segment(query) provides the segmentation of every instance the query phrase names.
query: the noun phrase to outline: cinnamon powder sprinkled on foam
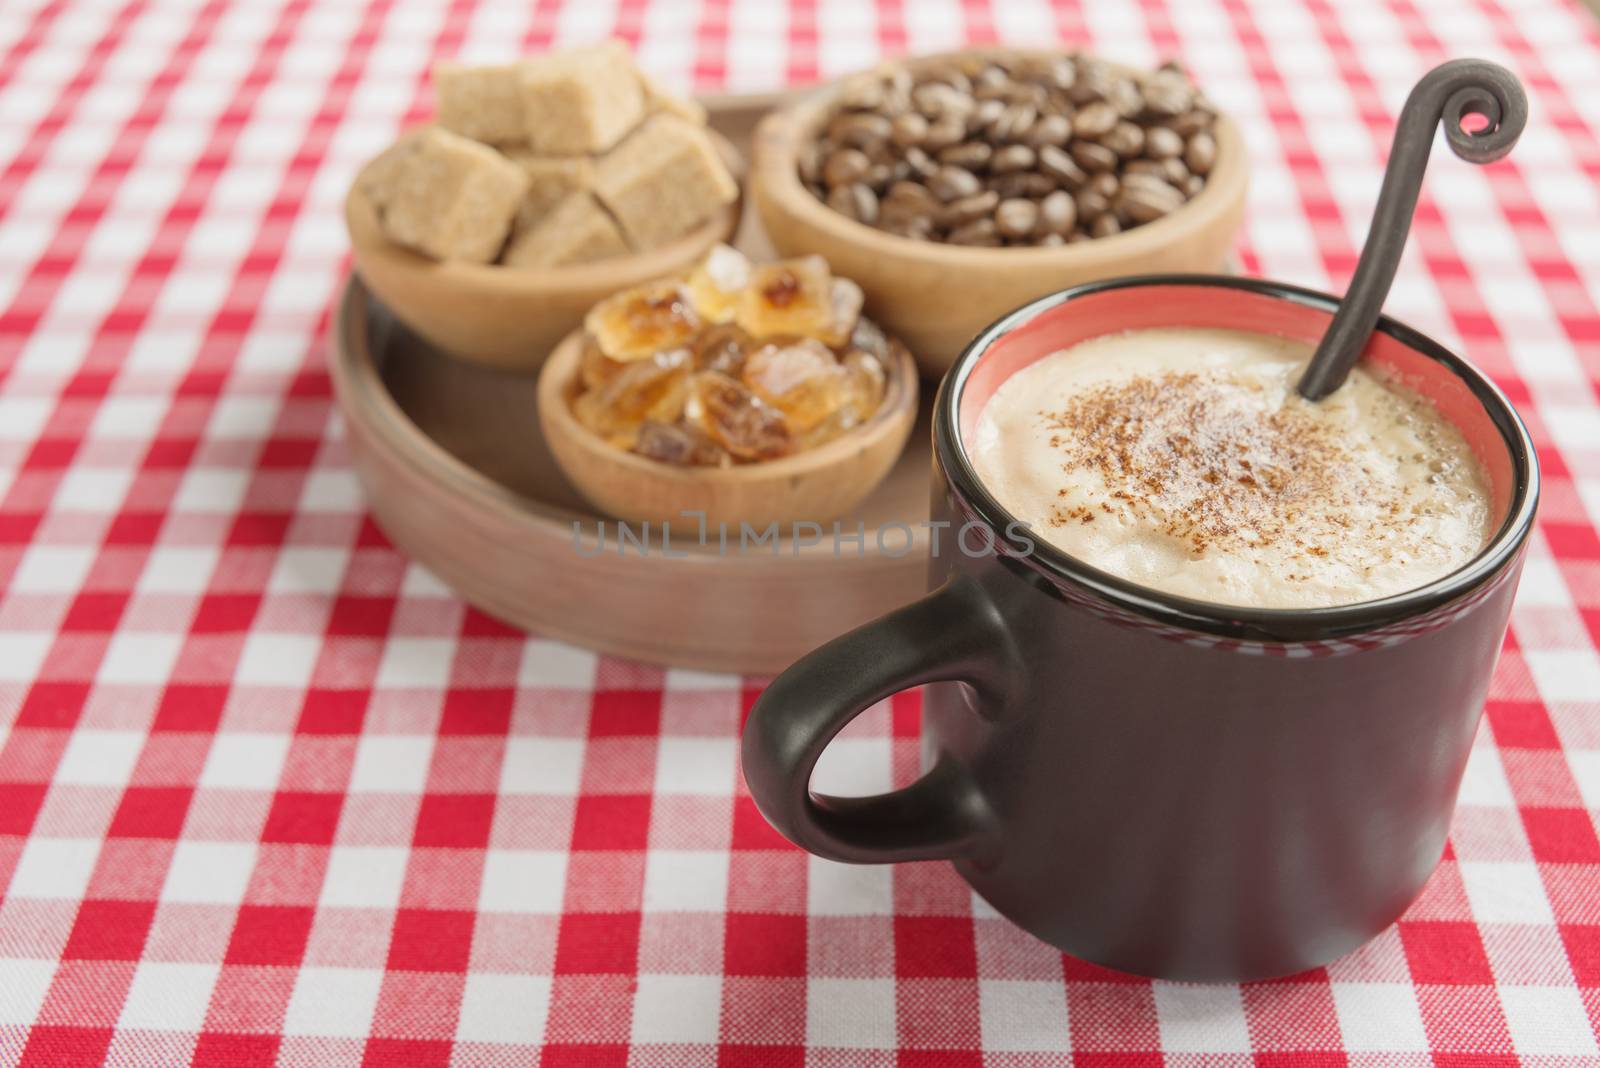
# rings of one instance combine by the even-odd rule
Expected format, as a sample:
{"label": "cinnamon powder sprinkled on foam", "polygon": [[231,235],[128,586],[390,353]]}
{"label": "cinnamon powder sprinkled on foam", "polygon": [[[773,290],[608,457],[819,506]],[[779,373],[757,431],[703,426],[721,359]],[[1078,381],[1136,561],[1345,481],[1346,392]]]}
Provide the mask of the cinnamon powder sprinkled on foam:
{"label": "cinnamon powder sprinkled on foam", "polygon": [[[1119,486],[1109,496],[1168,536],[1182,541],[1192,554],[1288,544],[1309,555],[1327,555],[1326,544],[1348,526],[1353,489],[1362,484],[1362,469],[1325,422],[1319,421],[1302,400],[1263,415],[1260,382],[1224,373],[1173,372],[1105,383],[1069,398],[1060,408],[1040,413],[1065,467],[1097,470],[1108,486]],[[1087,504],[1056,507],[1049,520],[1055,524],[1093,522],[1096,511]],[[1408,503],[1400,493],[1375,503],[1396,523],[1409,523]]]}
{"label": "cinnamon powder sprinkled on foam", "polygon": [[1488,538],[1488,497],[1482,473],[1461,435],[1419,397],[1358,367],[1345,387],[1316,405],[1299,398],[1292,387],[1311,350],[1300,342],[1237,331],[1160,329],[1097,338],[1039,361],[1004,382],[980,415],[973,444],[974,466],[1001,503],[1040,537],[1095,566],[1150,587],[1218,603],[1281,607],[1332,605],[1373,599],[1425,584],[1467,562]]}

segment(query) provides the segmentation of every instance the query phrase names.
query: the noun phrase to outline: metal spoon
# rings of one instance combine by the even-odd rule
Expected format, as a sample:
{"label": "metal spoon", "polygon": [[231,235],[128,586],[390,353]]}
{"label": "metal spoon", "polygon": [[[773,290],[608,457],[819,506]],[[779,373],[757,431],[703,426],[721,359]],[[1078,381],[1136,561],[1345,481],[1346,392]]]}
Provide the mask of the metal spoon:
{"label": "metal spoon", "polygon": [[[1393,280],[1413,217],[1436,126],[1442,119],[1447,139],[1456,156],[1474,163],[1487,163],[1504,157],[1515,144],[1526,123],[1528,103],[1520,83],[1509,70],[1481,58],[1448,61],[1429,72],[1414,87],[1400,113],[1390,155],[1370,229],[1348,290],[1296,388],[1307,400],[1319,400],[1341,386],[1373,330]],[[1467,132],[1461,124],[1466,115],[1482,115],[1487,124],[1475,132]]]}

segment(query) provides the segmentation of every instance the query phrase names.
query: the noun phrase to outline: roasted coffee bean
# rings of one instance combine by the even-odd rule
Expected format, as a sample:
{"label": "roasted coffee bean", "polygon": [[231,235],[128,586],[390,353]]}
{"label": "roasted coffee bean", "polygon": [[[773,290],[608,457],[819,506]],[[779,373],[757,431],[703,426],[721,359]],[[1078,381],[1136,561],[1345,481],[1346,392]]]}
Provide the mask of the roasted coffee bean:
{"label": "roasted coffee bean", "polygon": [[1110,203],[1104,196],[1091,190],[1086,189],[1077,193],[1074,198],[1078,217],[1082,222],[1091,222],[1105,214],[1110,210]]}
{"label": "roasted coffee bean", "polygon": [[1040,247],[1057,247],[1066,244],[1066,240],[1061,233],[1046,233],[1037,237],[1034,243]]}
{"label": "roasted coffee bean", "polygon": [[902,204],[929,214],[939,209],[942,203],[923,183],[906,180],[893,183],[884,196],[885,211],[892,204]]}
{"label": "roasted coffee bean", "polygon": [[1118,157],[1114,151],[1095,141],[1075,139],[1068,148],[1072,157],[1083,169],[1092,173],[1111,170],[1118,164]]}
{"label": "roasted coffee bean", "polygon": [[987,246],[998,245],[1000,241],[994,220],[989,217],[976,220],[949,232],[946,240],[952,244],[976,246]]}
{"label": "roasted coffee bean", "polygon": [[931,225],[935,216],[927,210],[922,210],[904,202],[898,202],[886,197],[880,201],[878,221],[878,225],[885,228],[896,227],[918,219],[925,220]]}
{"label": "roasted coffee bean", "polygon": [[992,60],[982,67],[972,79],[972,88],[975,93],[981,90],[996,90],[1003,89],[1010,84],[1011,80],[1004,68]]}
{"label": "roasted coffee bean", "polygon": [[924,84],[932,83],[946,85],[964,95],[971,96],[973,89],[972,80],[958,65],[946,65],[933,68],[923,77]]}
{"label": "roasted coffee bean", "polygon": [[967,117],[967,129],[974,134],[981,131],[988,132],[1003,115],[1007,106],[1005,102],[1000,100],[987,100],[979,103]]}
{"label": "roasted coffee bean", "polygon": [[1049,93],[1043,86],[1018,83],[1010,95],[1010,104],[1023,104],[1033,107],[1036,111],[1041,110],[1048,101]]}
{"label": "roasted coffee bean", "polygon": [[956,228],[978,219],[990,216],[1002,202],[998,193],[991,191],[985,191],[950,202],[936,217],[936,221],[941,225],[951,228]]}
{"label": "roasted coffee bean", "polygon": [[858,149],[844,148],[831,153],[824,162],[822,169],[822,179],[830,187],[843,186],[859,180],[864,177],[872,165],[866,155]]}
{"label": "roasted coffee bean", "polygon": [[1176,210],[1184,203],[1185,195],[1164,181],[1153,176],[1135,174],[1126,176],[1114,204],[1117,213],[1136,223],[1150,222]]}
{"label": "roasted coffee bean", "polygon": [[827,200],[828,207],[855,220],[869,225],[877,221],[879,214],[879,203],[872,190],[860,182],[838,186],[830,191]]}
{"label": "roasted coffee bean", "polygon": [[1038,164],[1042,173],[1055,179],[1070,190],[1076,190],[1083,187],[1089,181],[1089,175],[1067,151],[1051,146],[1044,146],[1037,151]]}
{"label": "roasted coffee bean", "polygon": [[899,149],[891,141],[887,140],[869,141],[858,149],[863,152],[872,163],[891,163],[897,160],[900,154]]}
{"label": "roasted coffee bean", "polygon": [[850,79],[842,87],[840,95],[840,108],[847,110],[876,110],[883,104],[885,93],[885,85],[877,78],[869,74]]}
{"label": "roasted coffee bean", "polygon": [[966,123],[957,117],[948,116],[941,118],[930,124],[923,138],[921,147],[930,152],[935,152],[963,141],[966,136]]}
{"label": "roasted coffee bean", "polygon": [[1035,54],[1020,54],[1014,57],[1009,69],[1013,78],[1028,83],[1038,83],[1045,77],[1049,64],[1062,58]]}
{"label": "roasted coffee bean", "polygon": [[1140,116],[1145,107],[1144,97],[1137,85],[1130,80],[1120,79],[1115,82],[1105,98],[1121,119],[1134,119]]}
{"label": "roasted coffee bean", "polygon": [[971,84],[958,62],[959,57],[940,57],[920,69],[915,80],[922,84],[938,83],[952,86],[966,92],[970,92]]}
{"label": "roasted coffee bean", "polygon": [[1208,133],[1201,132],[1196,134],[1189,139],[1183,158],[1185,164],[1191,173],[1203,176],[1209,174],[1214,164],[1216,151],[1215,139]]}
{"label": "roasted coffee bean", "polygon": [[1105,136],[1118,124],[1118,114],[1106,101],[1098,101],[1081,108],[1073,117],[1072,126],[1073,133],[1076,138],[1095,140]]}
{"label": "roasted coffee bean", "polygon": [[1135,172],[1133,173],[1124,173],[1119,182],[1119,191],[1125,189],[1173,189],[1162,175]]}
{"label": "roasted coffee bean", "polygon": [[1014,72],[1017,68],[1019,57],[1012,53],[996,53],[988,56],[978,57],[978,61],[970,67],[971,75],[974,79],[974,86],[978,82],[980,73],[984,78],[997,77],[1002,85],[1015,80]]}
{"label": "roasted coffee bean", "polygon": [[1091,59],[1083,59],[1078,64],[1077,75],[1074,85],[1067,88],[1068,96],[1074,105],[1081,106],[1104,100],[1111,86],[1113,78],[1108,68],[1101,62]]}
{"label": "roasted coffee bean", "polygon": [[880,228],[887,232],[897,236],[918,240],[933,240],[934,228],[930,219],[925,215],[901,219],[881,219]]}
{"label": "roasted coffee bean", "polygon": [[1192,110],[1166,121],[1164,125],[1171,129],[1181,137],[1188,138],[1209,129],[1212,124],[1213,116],[1197,110]]}
{"label": "roasted coffee bean", "polygon": [[1025,58],[1018,71],[1020,76],[1027,78],[1037,84],[1058,90],[1070,89],[1076,80],[1076,68],[1074,63],[1066,57],[1046,57],[1033,56]]}
{"label": "roasted coffee bean", "polygon": [[1122,121],[1101,139],[1101,143],[1112,150],[1122,159],[1133,159],[1143,153],[1145,142],[1145,132],[1141,127],[1131,122]]}
{"label": "roasted coffee bean", "polygon": [[1034,172],[1017,172],[1008,174],[991,176],[987,181],[987,186],[1004,198],[1037,198],[1047,195],[1055,189],[1055,182],[1045,175]]}
{"label": "roasted coffee bean", "polygon": [[1143,90],[1143,100],[1145,111],[1159,118],[1172,118],[1183,114],[1191,108],[1194,98],[1193,87],[1181,72],[1162,70],[1146,80]]}
{"label": "roasted coffee bean", "polygon": [[880,114],[892,120],[901,115],[909,113],[913,110],[911,100],[909,88],[892,87],[885,90],[883,102],[875,111]]}
{"label": "roasted coffee bean", "polygon": [[1108,212],[1099,216],[1090,224],[1089,232],[1092,237],[1103,238],[1121,232],[1122,227],[1115,215]]}
{"label": "roasted coffee bean", "polygon": [[937,155],[938,160],[942,163],[973,171],[979,171],[989,166],[991,158],[996,153],[989,144],[979,141],[968,141],[941,150]]}
{"label": "roasted coffee bean", "polygon": [[1181,159],[1174,157],[1163,161],[1160,173],[1170,185],[1179,186],[1186,182],[1190,176],[1190,172]]}
{"label": "roasted coffee bean", "polygon": [[1023,199],[1011,199],[1000,202],[994,210],[995,227],[1002,236],[1011,239],[1019,239],[1029,236],[1034,230],[1038,220],[1040,211],[1038,204],[1031,200]]}
{"label": "roasted coffee bean", "polygon": [[865,183],[875,191],[882,191],[893,181],[905,177],[908,172],[904,171],[896,172],[895,166],[887,163],[877,163],[870,167],[864,179]]}
{"label": "roasted coffee bean", "polygon": [[1121,181],[1116,174],[1108,172],[1102,172],[1093,176],[1088,184],[1088,188],[1109,200],[1114,198],[1121,189]]}
{"label": "roasted coffee bean", "polygon": [[853,112],[836,118],[829,126],[829,135],[836,143],[859,148],[871,143],[886,140],[892,131],[892,122],[882,115],[865,112]]}
{"label": "roasted coffee bean", "polygon": [[907,166],[909,174],[918,178],[925,179],[937,171],[939,164],[918,146],[906,149],[903,159]]}
{"label": "roasted coffee bean", "polygon": [[1167,169],[1165,165],[1166,161],[1146,158],[1126,161],[1123,165],[1122,170],[1124,174],[1151,174],[1161,177],[1165,177]]}
{"label": "roasted coffee bean", "polygon": [[965,74],[969,79],[976,78],[983,69],[990,65],[989,60],[981,55],[972,53],[958,55],[945,61],[954,66]]}
{"label": "roasted coffee bean", "polygon": [[1192,197],[1196,195],[1204,188],[1205,182],[1205,177],[1198,175],[1192,175],[1184,181],[1184,190],[1188,197]]}
{"label": "roasted coffee bean", "polygon": [[1044,197],[1039,203],[1037,226],[1041,233],[1048,235],[1064,235],[1072,232],[1077,223],[1077,206],[1072,196],[1068,192],[1058,190]]}
{"label": "roasted coffee bean", "polygon": [[1048,145],[1060,148],[1069,141],[1073,131],[1072,122],[1066,116],[1059,114],[1047,114],[1041,116],[1029,130],[1023,140],[1031,147],[1038,148]]}
{"label": "roasted coffee bean", "polygon": [[906,148],[920,145],[928,132],[929,121],[919,113],[911,112],[896,117],[892,122],[891,137],[894,144]]}
{"label": "roasted coffee bean", "polygon": [[951,88],[939,82],[921,84],[912,90],[911,97],[914,112],[927,120],[938,119],[943,113],[943,103],[942,94]]}
{"label": "roasted coffee bean", "polygon": [[949,117],[964,120],[966,115],[974,108],[976,102],[970,94],[943,83],[935,83],[918,86],[912,93],[912,100],[917,112],[931,120]]}
{"label": "roasted coffee bean", "polygon": [[1041,114],[1050,115],[1059,115],[1070,120],[1076,111],[1076,107],[1072,103],[1066,92],[1059,90],[1052,90],[1047,93],[1045,104],[1041,108]]}
{"label": "roasted coffee bean", "polygon": [[1036,163],[1035,151],[1025,145],[1013,144],[1002,148],[994,152],[989,164],[991,174],[1007,174],[1032,170]]}
{"label": "roasted coffee bean", "polygon": [[990,128],[997,140],[1008,142],[1023,140],[1039,116],[1037,110],[1032,104],[1022,103],[1014,103],[1007,107]]}
{"label": "roasted coffee bean", "polygon": [[954,166],[943,166],[927,181],[931,191],[942,200],[948,202],[978,193],[981,189],[981,184],[978,178],[969,171]]}
{"label": "roasted coffee bean", "polygon": [[1179,157],[1186,147],[1183,138],[1169,128],[1162,126],[1153,126],[1144,131],[1144,155],[1150,159],[1157,160]]}

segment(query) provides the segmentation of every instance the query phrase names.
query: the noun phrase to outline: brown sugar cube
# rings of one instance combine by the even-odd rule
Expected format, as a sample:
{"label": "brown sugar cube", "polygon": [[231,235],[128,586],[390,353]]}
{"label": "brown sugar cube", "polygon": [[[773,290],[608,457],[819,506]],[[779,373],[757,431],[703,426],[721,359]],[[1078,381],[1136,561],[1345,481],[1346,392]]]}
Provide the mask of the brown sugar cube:
{"label": "brown sugar cube", "polygon": [[595,192],[620,223],[631,244],[638,249],[653,248],[679,236],[712,215],[716,209],[735,200],[739,190],[704,129],[678,116],[663,113],[652,116],[643,126],[596,164]]}
{"label": "brown sugar cube", "polygon": [[520,80],[517,65],[473,66],[444,62],[433,67],[432,78],[436,96],[436,120],[439,125],[457,134],[490,144],[500,144],[522,140],[525,131]]}
{"label": "brown sugar cube", "polygon": [[567,196],[536,224],[518,231],[507,248],[502,262],[511,267],[550,267],[588,262],[626,254],[630,249],[615,223],[589,192],[579,191]]}
{"label": "brown sugar cube", "polygon": [[488,263],[496,259],[530,183],[525,171],[491,148],[437,127],[420,132],[413,152],[398,166],[383,219],[384,228],[391,239],[438,259]]}
{"label": "brown sugar cube", "polygon": [[620,41],[611,41],[525,62],[519,69],[527,145],[536,153],[549,156],[567,156],[602,152],[612,147],[637,125],[644,113],[644,92],[626,47]]}
{"label": "brown sugar cube", "polygon": [[660,112],[675,115],[700,125],[707,123],[707,111],[698,101],[673,93],[655,79],[641,71],[639,75],[644,91],[648,110],[653,113]]}
{"label": "brown sugar cube", "polygon": [[507,157],[524,169],[530,180],[528,192],[519,211],[517,222],[520,228],[535,224],[558,203],[573,192],[590,188],[593,184],[594,164],[588,156],[564,157],[546,157],[535,155],[525,145],[505,149]]}
{"label": "brown sugar cube", "polygon": [[414,154],[421,131],[414,130],[407,133],[364,166],[358,175],[356,183],[380,215],[392,197],[395,185],[408,159]]}

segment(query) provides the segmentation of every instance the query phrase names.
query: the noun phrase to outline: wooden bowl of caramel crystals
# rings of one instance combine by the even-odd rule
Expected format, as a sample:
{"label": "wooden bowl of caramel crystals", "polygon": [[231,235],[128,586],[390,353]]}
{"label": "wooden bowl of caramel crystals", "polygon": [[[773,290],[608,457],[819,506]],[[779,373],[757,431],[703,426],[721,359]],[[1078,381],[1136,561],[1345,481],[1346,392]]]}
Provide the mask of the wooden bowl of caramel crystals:
{"label": "wooden bowl of caramel crystals", "polygon": [[940,376],[977,332],[1005,313],[1050,291],[1102,278],[1142,273],[1216,271],[1223,267],[1242,217],[1247,181],[1245,146],[1237,130],[1175,65],[1142,72],[1086,55],[988,48],[896,61],[833,83],[763,120],[754,139],[751,192],[764,226],[780,255],[818,254],[864,287],[867,311],[909,346],[930,378]]}
{"label": "wooden bowl of caramel crystals", "polygon": [[916,369],[906,349],[860,315],[863,296],[855,282],[834,276],[820,256],[753,266],[739,251],[720,245],[689,272],[625,290],[597,304],[548,359],[538,383],[539,416],[554,457],[578,490],[601,511],[626,520],[672,522],[680,529],[695,527],[698,515],[738,536],[739,526],[828,520],[851,510],[882,480],[900,455],[914,420],[917,400]]}

